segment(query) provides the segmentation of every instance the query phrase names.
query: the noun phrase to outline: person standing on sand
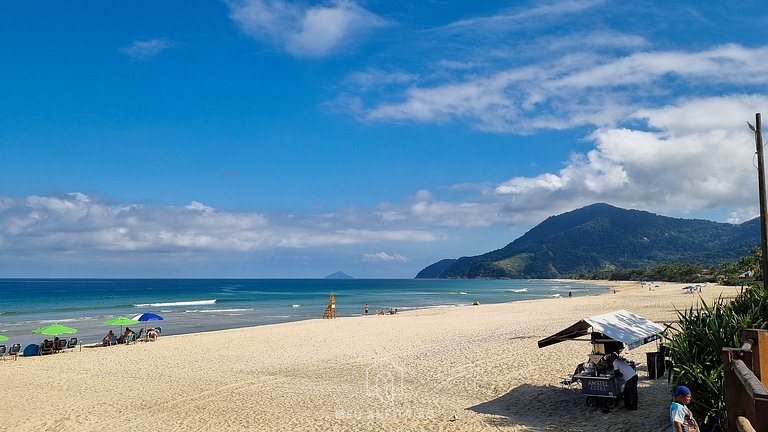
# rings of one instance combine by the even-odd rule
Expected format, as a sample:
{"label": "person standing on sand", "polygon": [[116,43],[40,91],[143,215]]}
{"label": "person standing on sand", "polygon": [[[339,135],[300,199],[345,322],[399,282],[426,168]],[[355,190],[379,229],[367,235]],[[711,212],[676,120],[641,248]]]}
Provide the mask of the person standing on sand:
{"label": "person standing on sand", "polygon": [[635,370],[625,362],[623,358],[619,357],[615,352],[610,355],[614,370],[618,376],[623,376],[625,382],[623,391],[624,405],[627,410],[637,410],[638,398],[637,391],[638,377]]}
{"label": "person standing on sand", "polygon": [[369,312],[369,305],[366,303],[364,306],[364,313],[367,315]]}
{"label": "person standing on sand", "polygon": [[670,407],[670,420],[672,424],[672,428],[673,432],[699,432],[700,429],[691,412],[686,405],[690,404],[691,400],[691,392],[686,386],[677,386],[673,393],[674,400]]}

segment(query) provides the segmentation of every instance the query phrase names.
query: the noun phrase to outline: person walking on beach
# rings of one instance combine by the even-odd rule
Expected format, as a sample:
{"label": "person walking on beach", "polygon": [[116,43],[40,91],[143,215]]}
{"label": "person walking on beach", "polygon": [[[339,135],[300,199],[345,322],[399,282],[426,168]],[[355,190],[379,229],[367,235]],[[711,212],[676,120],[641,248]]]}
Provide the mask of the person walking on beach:
{"label": "person walking on beach", "polygon": [[364,313],[367,315],[369,312],[369,305],[366,303],[364,306]]}
{"label": "person walking on beach", "polygon": [[670,417],[673,432],[699,432],[700,429],[691,412],[686,405],[690,404],[691,400],[691,391],[685,386],[677,386],[673,393],[673,401],[670,407]]}
{"label": "person walking on beach", "polygon": [[619,357],[616,353],[612,353],[610,357],[612,361],[614,370],[617,376],[622,376],[625,380],[623,392],[624,404],[625,408],[629,410],[637,410],[638,398],[637,391],[638,377],[636,371],[630,366],[626,362],[623,358]]}

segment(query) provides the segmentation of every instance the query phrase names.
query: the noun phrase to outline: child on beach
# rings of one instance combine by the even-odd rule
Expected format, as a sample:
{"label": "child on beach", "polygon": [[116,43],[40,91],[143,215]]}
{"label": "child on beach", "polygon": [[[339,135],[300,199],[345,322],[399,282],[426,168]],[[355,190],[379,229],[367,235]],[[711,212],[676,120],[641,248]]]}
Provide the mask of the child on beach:
{"label": "child on beach", "polygon": [[674,402],[670,405],[670,417],[673,432],[699,432],[700,429],[691,412],[686,405],[690,404],[691,398],[691,392],[686,386],[677,386],[673,393]]}

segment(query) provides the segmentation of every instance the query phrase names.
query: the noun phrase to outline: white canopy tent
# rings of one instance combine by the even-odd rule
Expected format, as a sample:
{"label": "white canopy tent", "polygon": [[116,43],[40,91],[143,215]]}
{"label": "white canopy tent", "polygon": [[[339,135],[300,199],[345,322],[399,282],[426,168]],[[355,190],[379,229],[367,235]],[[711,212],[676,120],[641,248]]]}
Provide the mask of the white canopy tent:
{"label": "white canopy tent", "polygon": [[614,340],[624,343],[629,350],[661,338],[659,337],[666,330],[661,326],[641,316],[625,310],[620,310],[610,313],[588,317],[553,335],[538,341],[539,348],[541,348],[567,340],[572,340],[587,335],[591,326],[593,332],[598,332]]}

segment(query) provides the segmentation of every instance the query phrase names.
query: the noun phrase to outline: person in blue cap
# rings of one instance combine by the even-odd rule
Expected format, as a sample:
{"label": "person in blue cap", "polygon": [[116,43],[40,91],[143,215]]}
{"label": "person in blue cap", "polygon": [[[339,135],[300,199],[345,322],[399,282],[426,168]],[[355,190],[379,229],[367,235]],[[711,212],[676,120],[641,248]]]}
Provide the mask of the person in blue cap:
{"label": "person in blue cap", "polygon": [[700,431],[699,427],[687,405],[691,402],[691,391],[685,386],[680,385],[675,388],[672,395],[674,400],[670,407],[670,417],[673,432],[698,432]]}

